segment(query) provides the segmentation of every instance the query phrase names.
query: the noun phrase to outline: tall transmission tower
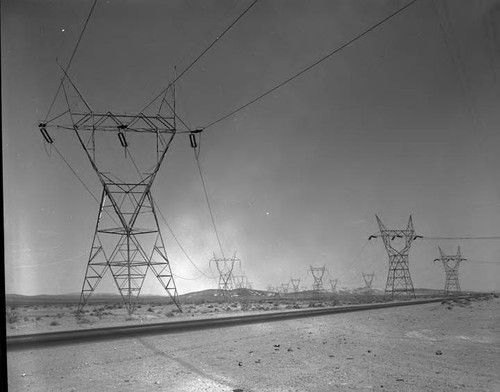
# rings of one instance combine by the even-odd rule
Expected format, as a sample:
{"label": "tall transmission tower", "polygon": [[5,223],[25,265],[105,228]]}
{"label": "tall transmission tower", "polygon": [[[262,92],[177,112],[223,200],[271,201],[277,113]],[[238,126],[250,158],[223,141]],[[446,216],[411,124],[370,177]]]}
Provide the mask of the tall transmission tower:
{"label": "tall transmission tower", "polygon": [[150,269],[174,304],[180,309],[177,290],[158,221],[157,208],[152,195],[152,186],[177,131],[175,112],[175,91],[173,87],[163,96],[162,106],[155,115],[149,115],[142,113],[135,115],[111,112],[97,112],[91,109],[65,71],[60,87],[64,95],[64,112],[39,124],[39,129],[46,143],[52,145],[54,140],[49,133],[50,128],[71,132],[75,136],[96,175],[102,188],[94,233],[77,311],[78,316],[107,272],[111,274],[129,314],[133,314],[147,274]]}
{"label": "tall transmission tower", "polygon": [[461,256],[460,248],[459,246],[456,255],[446,255],[439,246],[440,258],[435,259],[434,262],[441,261],[444,267],[446,276],[445,286],[444,290],[444,294],[451,295],[460,294],[461,292],[459,281],[459,267],[461,262],[467,260]]}
{"label": "tall transmission tower", "polygon": [[288,294],[289,292],[289,283],[282,283],[281,285],[283,295],[284,294]]}
{"label": "tall transmission tower", "polygon": [[331,286],[331,290],[334,294],[337,290],[336,289],[336,287],[338,283],[338,279],[330,279],[329,281]]}
{"label": "tall transmission tower", "polygon": [[325,266],[320,267],[316,267],[310,266],[310,270],[309,271],[313,277],[314,281],[313,285],[312,287],[315,294],[318,294],[324,291],[323,285],[323,281],[322,280],[326,270]]}
{"label": "tall transmission tower", "polygon": [[385,291],[385,296],[392,299],[397,298],[415,298],[415,293],[409,269],[409,252],[412,242],[416,239],[422,237],[415,234],[411,214],[406,229],[387,229],[376,214],[376,217],[380,231],[378,234],[372,235],[368,239],[381,237],[384,243],[389,259],[389,268]]}
{"label": "tall transmission tower", "polygon": [[372,288],[372,284],[374,277],[375,274],[373,273],[362,273],[363,278],[365,285],[364,289],[370,289]]}
{"label": "tall transmission tower", "polygon": [[232,258],[227,258],[225,257],[219,258],[215,256],[209,261],[209,264],[215,264],[217,269],[219,273],[218,290],[223,296],[227,296],[229,291],[235,286],[234,281],[233,275],[233,271],[235,264],[239,263],[241,268],[241,260],[236,257],[236,252]]}
{"label": "tall transmission tower", "polygon": [[290,282],[292,286],[292,289],[294,293],[298,293],[299,291],[300,282],[300,278],[294,279],[295,278],[290,278]]}

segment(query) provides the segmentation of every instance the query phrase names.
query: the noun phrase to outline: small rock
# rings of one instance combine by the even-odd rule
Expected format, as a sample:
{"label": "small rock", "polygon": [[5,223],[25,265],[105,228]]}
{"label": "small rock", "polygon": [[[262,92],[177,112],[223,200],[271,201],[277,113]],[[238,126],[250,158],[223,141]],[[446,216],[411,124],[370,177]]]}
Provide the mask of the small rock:
{"label": "small rock", "polygon": [[288,352],[292,352],[294,350],[292,348],[288,348],[287,350]]}
{"label": "small rock", "polygon": [[26,375],[26,373],[24,373],[23,372],[22,377],[25,377]]}
{"label": "small rock", "polygon": [[159,381],[155,381],[154,384],[160,384],[160,382]]}
{"label": "small rock", "polygon": [[371,350],[367,350],[368,353],[371,353]]}
{"label": "small rock", "polygon": [[254,362],[256,363],[261,363],[261,360],[259,359]]}
{"label": "small rock", "polygon": [[280,344],[274,344],[273,348],[274,347],[280,347]]}
{"label": "small rock", "polygon": [[351,357],[349,357],[345,359],[349,360],[353,360],[355,358]]}
{"label": "small rock", "polygon": [[123,381],[125,382],[129,382],[131,381],[127,379],[125,380]]}
{"label": "small rock", "polygon": [[403,381],[405,380],[401,378],[397,378],[396,381]]}
{"label": "small rock", "polygon": [[332,358],[335,356],[330,354],[329,357]]}
{"label": "small rock", "polygon": [[243,363],[242,362],[238,362],[238,366],[241,366],[239,367],[243,366]]}
{"label": "small rock", "polygon": [[233,392],[244,392],[243,389],[242,389],[236,388],[238,389],[234,389]]}
{"label": "small rock", "polygon": [[434,353],[437,355],[442,355],[442,351],[440,350],[438,350]]}

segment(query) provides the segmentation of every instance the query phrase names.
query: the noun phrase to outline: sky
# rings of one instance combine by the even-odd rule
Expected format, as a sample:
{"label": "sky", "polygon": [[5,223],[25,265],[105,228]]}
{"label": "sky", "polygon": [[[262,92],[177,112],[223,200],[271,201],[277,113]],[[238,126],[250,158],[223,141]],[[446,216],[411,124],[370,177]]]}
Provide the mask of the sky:
{"label": "sky", "polygon": [[[242,259],[233,272],[246,274],[255,289],[267,289],[300,277],[302,286],[311,288],[313,281],[309,268],[326,266],[325,288],[330,279],[338,279],[338,288],[363,287],[362,273],[375,273],[374,287],[385,288],[389,261],[381,239],[367,241],[370,235],[378,232],[376,213],[388,229],[404,229],[411,213],[416,233],[425,237],[471,237],[500,236],[500,132],[500,1],[419,0],[390,20],[305,73],[255,103],[203,131],[199,158],[224,254]],[[37,126],[47,114],[62,74],[59,64],[67,66],[93,1],[67,1],[7,0],[2,2],[2,127],[6,292],[29,295],[80,292],[98,214],[98,204],[60,157],[45,144]],[[176,112],[190,128],[203,128],[299,72],[406,4],[400,0],[354,1],[260,0],[204,55],[176,83]],[[251,2],[228,0],[207,1],[179,0],[98,0],[68,73],[92,109],[99,112],[136,113],[167,86],[175,74],[184,71]],[[192,149],[186,135],[177,133],[151,190],[163,216],[191,260],[183,253],[163,220],[160,224],[178,291],[183,293],[217,287],[217,272],[208,260],[220,253]],[[408,258],[414,287],[443,289],[445,277],[442,265],[432,261],[439,257],[438,246],[451,255],[459,245],[466,260],[459,266],[462,290],[500,290],[500,240],[435,240],[425,239],[414,241]],[[99,182],[75,136],[64,130],[51,130],[54,144],[95,197],[101,193]],[[118,145],[103,144],[103,155],[119,166],[128,159]],[[160,284],[149,275],[142,293],[161,294]],[[97,292],[117,292],[109,275],[99,285]],[[63,107],[57,101],[54,114]]]}

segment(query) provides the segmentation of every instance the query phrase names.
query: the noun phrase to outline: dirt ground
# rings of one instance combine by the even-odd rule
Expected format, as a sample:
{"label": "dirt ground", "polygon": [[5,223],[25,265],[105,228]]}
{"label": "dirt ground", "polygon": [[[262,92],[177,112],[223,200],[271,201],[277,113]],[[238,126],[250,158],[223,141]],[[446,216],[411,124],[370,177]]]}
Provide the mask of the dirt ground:
{"label": "dirt ground", "polygon": [[181,392],[212,391],[278,391],[344,391],[348,390],[407,391],[500,391],[500,299],[490,296],[481,299],[456,301],[333,315],[167,335],[135,338],[105,342],[79,344],[27,351],[8,352],[8,378],[10,391],[177,391]]}
{"label": "dirt ground", "polygon": [[99,304],[85,307],[83,315],[79,318],[75,317],[77,305],[53,304],[7,306],[7,336],[96,328],[101,328],[122,325],[132,325],[207,318],[215,318],[246,314],[259,314],[266,311],[270,312],[301,309],[317,306],[323,307],[332,305],[332,300],[314,301],[303,301],[299,300],[283,301],[270,299],[260,302],[237,302],[237,301],[217,303],[183,304],[183,312],[179,312],[177,308],[173,305],[150,304],[146,305],[142,304],[136,308],[134,314],[130,316],[125,307],[120,304]]}

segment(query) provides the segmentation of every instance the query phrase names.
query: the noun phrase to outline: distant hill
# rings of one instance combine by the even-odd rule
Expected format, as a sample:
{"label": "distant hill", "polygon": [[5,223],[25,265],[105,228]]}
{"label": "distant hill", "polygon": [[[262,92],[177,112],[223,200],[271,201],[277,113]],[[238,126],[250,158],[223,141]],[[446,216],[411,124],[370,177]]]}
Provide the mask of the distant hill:
{"label": "distant hill", "polygon": [[[79,303],[80,297],[80,293],[67,293],[69,294],[51,295],[42,295],[28,296],[16,294],[6,294],[6,305],[11,306],[36,305],[75,305]],[[203,291],[187,293],[179,296],[180,302],[213,302],[223,298],[217,289],[208,289]],[[122,301],[120,294],[108,293],[95,293],[89,299],[88,304],[113,303],[121,303]],[[228,296],[235,299],[251,298],[257,296],[267,296],[269,293],[265,291],[254,290],[250,289],[237,289],[229,291]],[[141,294],[138,299],[138,304],[152,304],[170,302],[168,295],[157,295]]]}

